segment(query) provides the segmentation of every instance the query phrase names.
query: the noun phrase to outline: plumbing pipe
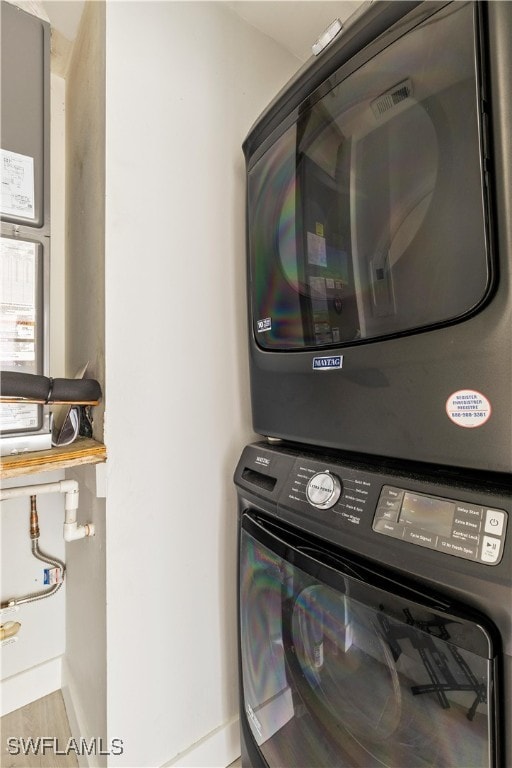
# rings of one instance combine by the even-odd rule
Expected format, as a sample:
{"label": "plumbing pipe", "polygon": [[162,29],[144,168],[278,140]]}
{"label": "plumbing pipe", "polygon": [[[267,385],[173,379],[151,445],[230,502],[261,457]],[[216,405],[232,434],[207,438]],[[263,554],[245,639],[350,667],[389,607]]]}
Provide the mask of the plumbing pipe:
{"label": "plumbing pipe", "polygon": [[6,488],[0,490],[0,500],[4,500],[19,497],[59,492],[61,493],[74,492],[78,492],[79,486],[77,480],[67,479],[62,481],[40,484],[35,484],[31,486],[22,486],[10,488]]}
{"label": "plumbing pipe", "polygon": [[49,588],[41,591],[29,593],[29,594],[19,598],[12,598],[0,604],[0,609],[11,608],[24,604],[46,598],[56,593],[61,587],[63,582],[65,570],[65,565],[61,560],[47,555],[40,550],[38,542],[40,534],[36,504],[36,495],[31,495],[30,500],[31,504],[30,517],[30,533],[32,553],[35,558],[47,564],[58,568],[60,572],[60,576],[59,581]]}
{"label": "plumbing pipe", "polygon": [[63,578],[65,570],[65,564],[56,558],[51,557],[41,552],[39,548],[36,540],[32,540],[32,552],[33,556],[45,563],[59,568],[61,572],[61,580],[46,590],[30,593],[19,598],[12,598],[0,604],[1,609],[17,607],[17,606],[36,601],[49,597],[57,592],[61,587],[63,583]]}
{"label": "plumbing pipe", "polygon": [[65,506],[64,539],[68,542],[83,538],[87,536],[93,536],[95,532],[93,523],[89,523],[83,526],[77,524],[76,513],[78,508],[79,492],[79,486],[77,480],[68,479],[50,483],[4,489],[0,490],[0,501],[27,496],[51,493],[65,493]]}

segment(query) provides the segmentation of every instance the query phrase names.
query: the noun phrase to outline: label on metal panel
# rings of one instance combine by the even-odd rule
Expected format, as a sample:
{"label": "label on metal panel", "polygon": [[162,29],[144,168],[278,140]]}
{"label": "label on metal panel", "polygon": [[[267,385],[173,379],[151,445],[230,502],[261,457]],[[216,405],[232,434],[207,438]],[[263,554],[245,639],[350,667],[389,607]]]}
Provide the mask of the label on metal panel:
{"label": "label on metal panel", "polygon": [[313,358],[312,366],[314,370],[334,370],[342,368],[343,360],[343,355],[336,355],[334,356],[327,356],[317,357]]}

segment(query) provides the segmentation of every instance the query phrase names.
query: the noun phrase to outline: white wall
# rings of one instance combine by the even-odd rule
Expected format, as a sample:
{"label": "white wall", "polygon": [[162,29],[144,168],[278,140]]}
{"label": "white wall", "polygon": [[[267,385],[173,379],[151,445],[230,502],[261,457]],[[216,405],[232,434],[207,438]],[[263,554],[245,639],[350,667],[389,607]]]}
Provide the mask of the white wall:
{"label": "white wall", "polygon": [[[67,214],[66,308],[67,346],[66,351],[67,373],[72,376],[83,363],[90,361],[90,374],[102,382],[104,398],[101,407],[94,409],[95,436],[101,440],[106,394],[104,384],[104,310],[105,294],[104,290],[105,130],[105,3],[91,2],[86,4],[67,75],[66,121],[67,135]],[[93,521],[96,532],[94,538],[68,544],[66,550],[69,562],[67,593],[66,651],[63,666],[63,691],[73,736],[106,740],[106,507],[104,498],[97,496],[96,467],[85,466],[66,473],[80,484],[79,523]],[[97,754],[88,758],[89,765],[105,765],[107,756]]]}
{"label": "white wall", "polygon": [[[105,292],[104,288],[105,144],[105,34],[104,29],[105,3],[97,0],[85,4],[80,28],[75,42],[67,76],[66,121],[67,194],[66,303],[66,374],[72,377],[85,363],[89,361],[88,375],[104,383],[104,356]],[[105,398],[94,410],[94,436],[102,440]]]}
{"label": "white wall", "polygon": [[[100,739],[106,744],[106,642],[105,521],[105,500],[97,497],[96,466],[85,466],[71,471],[67,469],[66,476],[78,480],[80,488],[80,524],[93,521],[95,528],[95,536],[66,544],[66,556],[68,564],[66,606],[66,647],[62,668],[62,689],[73,736]],[[98,754],[88,757],[87,764],[101,766],[106,764],[106,756]]]}
{"label": "white wall", "polygon": [[108,394],[105,428],[108,449],[107,548],[107,710],[109,739],[123,738],[125,753],[111,764],[144,767],[169,763],[211,766],[225,764],[238,755],[236,731],[237,701],[235,606],[236,514],[232,475],[241,447],[251,439],[246,349],[243,138],[261,110],[300,64],[267,38],[247,26],[218,2],[109,2],[106,11],[106,389]]}

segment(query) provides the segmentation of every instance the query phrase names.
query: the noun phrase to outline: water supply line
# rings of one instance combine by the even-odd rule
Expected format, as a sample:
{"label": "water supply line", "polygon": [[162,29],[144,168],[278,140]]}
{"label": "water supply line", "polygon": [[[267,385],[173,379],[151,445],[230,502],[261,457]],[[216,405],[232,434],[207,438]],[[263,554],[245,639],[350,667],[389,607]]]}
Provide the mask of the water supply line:
{"label": "water supply line", "polygon": [[0,490],[0,501],[21,497],[30,496],[31,505],[30,520],[30,533],[32,553],[34,557],[45,563],[53,566],[60,571],[57,582],[48,589],[31,593],[19,598],[12,598],[0,604],[0,609],[11,608],[23,604],[46,598],[56,593],[62,585],[65,569],[65,565],[61,560],[47,555],[40,550],[38,542],[40,534],[36,504],[36,493],[65,493],[65,508],[64,539],[68,542],[94,535],[94,525],[90,523],[82,526],[77,525],[78,491],[78,482],[73,480],[65,480],[58,482],[6,489]]}
{"label": "water supply line", "polygon": [[77,481],[69,479],[50,483],[4,489],[0,490],[0,501],[16,498],[28,496],[52,493],[65,493],[65,507],[64,540],[68,542],[94,535],[94,526],[91,522],[82,526],[77,524],[77,513],[79,497],[79,486]]}

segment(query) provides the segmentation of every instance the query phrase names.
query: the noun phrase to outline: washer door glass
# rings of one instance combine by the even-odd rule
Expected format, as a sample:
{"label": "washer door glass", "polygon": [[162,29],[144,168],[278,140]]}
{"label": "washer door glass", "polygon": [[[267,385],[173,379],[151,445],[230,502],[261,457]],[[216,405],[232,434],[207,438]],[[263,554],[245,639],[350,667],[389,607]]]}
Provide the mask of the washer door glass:
{"label": "washer door glass", "polygon": [[277,539],[275,547],[242,530],[240,596],[242,681],[245,714],[255,741],[270,768],[326,768],[330,766],[370,768],[374,766],[418,768],[485,768],[493,765],[491,730],[493,663],[488,654],[475,651],[471,633],[483,633],[475,624],[468,634],[466,621],[432,612],[418,601],[408,601],[361,580],[359,572],[347,567],[337,570],[308,555],[305,548],[292,548]]}

